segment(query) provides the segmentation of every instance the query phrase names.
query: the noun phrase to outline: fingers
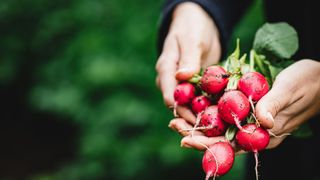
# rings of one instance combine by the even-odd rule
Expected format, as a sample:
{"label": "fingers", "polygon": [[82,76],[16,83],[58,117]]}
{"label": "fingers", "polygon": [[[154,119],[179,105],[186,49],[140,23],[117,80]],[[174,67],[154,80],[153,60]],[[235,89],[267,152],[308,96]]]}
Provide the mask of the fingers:
{"label": "fingers", "polygon": [[180,47],[181,53],[181,54],[179,62],[178,69],[176,73],[176,78],[181,81],[187,80],[191,78],[194,74],[199,73],[201,65],[201,58],[203,51],[203,46],[200,42],[198,43],[194,43],[200,40],[198,39],[187,38],[185,39],[181,39]]}
{"label": "fingers", "polygon": [[287,136],[283,136],[281,137],[272,137],[271,136],[270,141],[266,149],[272,149],[278,146],[286,137]]}
{"label": "fingers", "polygon": [[271,90],[263,97],[259,100],[256,106],[256,116],[262,126],[269,129],[273,127],[274,125],[274,119],[278,113],[290,103],[292,97],[290,92],[286,86],[284,85],[287,83],[282,83],[276,81],[273,86]]}
{"label": "fingers", "polygon": [[191,136],[187,136],[182,139],[181,142],[181,146],[184,147],[190,148],[194,148],[198,150],[206,150],[206,147],[208,147],[216,143],[216,142],[225,141],[226,141],[225,137],[223,136],[213,137],[209,137],[202,135],[197,135],[192,138]]}
{"label": "fingers", "polygon": [[196,117],[193,113],[188,107],[182,106],[177,106],[177,113],[180,117],[184,119],[189,123],[193,125],[196,123]]}
{"label": "fingers", "polygon": [[158,71],[158,76],[156,82],[160,89],[161,89],[164,101],[167,106],[173,106],[174,102],[173,94],[174,92],[174,88],[175,88],[177,84],[177,80],[175,79],[175,75],[177,67],[177,63],[179,58],[179,50],[176,38],[172,36],[168,36],[164,44],[163,51],[158,60],[156,67],[157,73]]}
{"label": "fingers", "polygon": [[[184,136],[188,136],[191,135],[191,131],[190,130],[194,127],[191,125],[183,119],[181,118],[176,118],[172,120],[171,120],[169,124],[169,127],[175,131],[177,131],[180,135]],[[194,135],[203,135],[203,133],[199,131],[194,131]]]}

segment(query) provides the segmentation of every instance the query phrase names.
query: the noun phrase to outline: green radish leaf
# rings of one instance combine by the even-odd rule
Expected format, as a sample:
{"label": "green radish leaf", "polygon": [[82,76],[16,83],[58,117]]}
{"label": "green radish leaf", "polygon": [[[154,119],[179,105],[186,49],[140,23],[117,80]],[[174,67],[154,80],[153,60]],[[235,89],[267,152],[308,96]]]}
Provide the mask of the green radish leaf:
{"label": "green radish leaf", "polygon": [[256,121],[252,115],[250,115],[247,119],[247,123],[249,124],[254,123],[256,123]]}
{"label": "green radish leaf", "polygon": [[255,39],[253,44],[253,48],[257,53],[262,54],[268,56],[268,59],[287,59],[291,57],[298,49],[298,37],[297,33],[293,27],[288,24],[284,22],[279,22],[281,23],[266,23],[260,28],[258,30],[255,36]]}
{"label": "green radish leaf", "polygon": [[194,74],[193,77],[188,80],[188,82],[195,84],[199,83],[200,79],[201,81],[201,76],[197,74]]}
{"label": "green radish leaf", "polygon": [[231,57],[237,59],[241,58],[240,57],[240,39],[238,38],[236,43],[236,47],[234,51],[230,56]]}
{"label": "green radish leaf", "polygon": [[240,62],[240,64],[244,64],[246,59],[247,54],[245,54],[247,53],[243,54],[239,60]]}
{"label": "green radish leaf", "polygon": [[281,68],[273,66],[271,64],[268,66],[271,76],[272,77],[270,77],[272,82],[274,82],[276,77],[283,69],[284,68]]}
{"label": "green radish leaf", "polygon": [[237,39],[236,47],[233,53],[230,55],[228,57],[224,64],[224,68],[229,72],[237,72],[240,68],[240,64],[239,60],[240,56],[240,41],[241,40]]}
{"label": "green radish leaf", "polygon": [[308,138],[314,135],[313,134],[313,133],[309,125],[310,124],[305,123],[303,124],[298,128],[300,129],[295,130],[292,134],[293,137],[300,138]]}
{"label": "green radish leaf", "polygon": [[270,85],[272,84],[272,78],[271,73],[269,67],[268,69],[267,60],[266,61],[265,56],[257,54],[254,50],[251,51],[253,52],[254,66],[255,66],[254,69],[259,72],[265,76],[267,80]]}
{"label": "green radish leaf", "polygon": [[227,130],[225,134],[225,138],[229,141],[232,141],[234,138],[236,134],[237,130],[237,128],[236,127],[232,125],[233,126],[230,126]]}
{"label": "green radish leaf", "polygon": [[241,67],[241,74],[243,75],[247,73],[251,72],[250,67],[250,65],[248,64],[242,64]]}

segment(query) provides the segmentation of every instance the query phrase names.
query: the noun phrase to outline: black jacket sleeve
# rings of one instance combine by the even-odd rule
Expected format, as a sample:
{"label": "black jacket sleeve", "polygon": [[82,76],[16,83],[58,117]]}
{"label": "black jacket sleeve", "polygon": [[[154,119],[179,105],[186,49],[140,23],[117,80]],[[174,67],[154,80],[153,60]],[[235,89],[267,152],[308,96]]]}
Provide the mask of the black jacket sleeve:
{"label": "black jacket sleeve", "polygon": [[158,41],[158,50],[160,54],[162,50],[163,43],[168,32],[169,26],[170,26],[172,13],[175,7],[180,3],[189,1],[190,2],[194,2],[200,5],[213,19],[219,31],[220,35],[220,40],[222,47],[223,55],[226,51],[226,46],[235,25],[240,19],[249,5],[250,5],[252,0],[167,0],[164,5],[161,17]]}

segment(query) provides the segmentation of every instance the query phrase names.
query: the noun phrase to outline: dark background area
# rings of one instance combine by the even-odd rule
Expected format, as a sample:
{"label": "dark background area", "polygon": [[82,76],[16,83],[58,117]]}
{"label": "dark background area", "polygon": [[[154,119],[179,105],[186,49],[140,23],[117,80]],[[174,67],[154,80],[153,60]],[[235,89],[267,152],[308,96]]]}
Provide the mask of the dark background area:
{"label": "dark background area", "polygon": [[[173,114],[163,106],[161,95],[154,82],[156,74],[154,67],[157,58],[156,47],[156,39],[162,1],[137,0],[133,1],[101,0],[1,0],[0,5],[0,121],[0,179],[31,179],[40,180],[65,179],[202,179],[204,175],[201,168],[202,152],[179,148],[179,136],[166,127]],[[232,47],[236,37],[240,37],[243,50],[249,50],[254,33],[263,22],[261,2],[257,1],[245,18],[237,27],[230,45]],[[243,164],[244,156],[239,156],[231,173],[222,179],[239,179],[243,174]]]}

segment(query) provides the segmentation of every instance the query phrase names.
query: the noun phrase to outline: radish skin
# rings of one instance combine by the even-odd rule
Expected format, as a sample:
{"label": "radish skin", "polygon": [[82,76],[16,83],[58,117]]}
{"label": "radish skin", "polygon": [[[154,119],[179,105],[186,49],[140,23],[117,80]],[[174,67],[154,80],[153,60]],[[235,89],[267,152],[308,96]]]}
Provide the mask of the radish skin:
{"label": "radish skin", "polygon": [[241,130],[242,128],[240,123],[247,117],[250,111],[250,104],[248,99],[241,91],[235,90],[231,90],[233,91],[229,91],[225,92],[218,102],[218,110],[221,117],[224,121],[230,124],[234,124]]}
{"label": "radish skin", "polygon": [[234,151],[231,146],[230,143],[226,142],[218,142],[210,146],[205,152],[202,161],[202,165],[203,169],[206,174],[206,180],[212,177],[220,176],[226,174],[232,168],[234,161],[234,155],[235,157]]}
{"label": "radish skin", "polygon": [[175,89],[174,94],[174,99],[178,106],[179,105],[185,105],[191,102],[192,100],[195,96],[196,90],[194,86],[191,83],[185,82],[184,83],[178,84]]}
{"label": "radish skin", "polygon": [[201,116],[201,119],[199,125],[201,127],[207,127],[207,128],[203,130],[204,134],[209,137],[213,137],[218,136],[224,134],[228,126],[221,118],[218,112],[218,106],[214,105],[210,106],[205,110]]}
{"label": "radish skin", "polygon": [[178,117],[176,110],[178,105],[185,105],[189,104],[196,95],[196,89],[192,84],[187,82],[183,82],[183,83],[177,85],[174,92],[174,100],[175,100],[173,109],[173,113],[175,117]]}
{"label": "radish skin", "polygon": [[217,94],[222,91],[227,86],[228,82],[228,78],[229,76],[227,72],[223,67],[219,66],[210,66],[206,68],[200,81],[201,89],[209,94]]}
{"label": "radish skin", "polygon": [[203,111],[208,107],[212,104],[211,103],[210,101],[206,96],[202,95],[200,96],[198,96],[193,99],[191,103],[191,108],[194,113],[197,114]]}
{"label": "radish skin", "polygon": [[240,79],[238,83],[238,90],[242,91],[249,99],[252,99],[252,101],[256,102],[262,98],[268,91],[269,90],[269,86],[266,78],[261,74],[257,72],[250,72],[245,74],[240,78]]}

